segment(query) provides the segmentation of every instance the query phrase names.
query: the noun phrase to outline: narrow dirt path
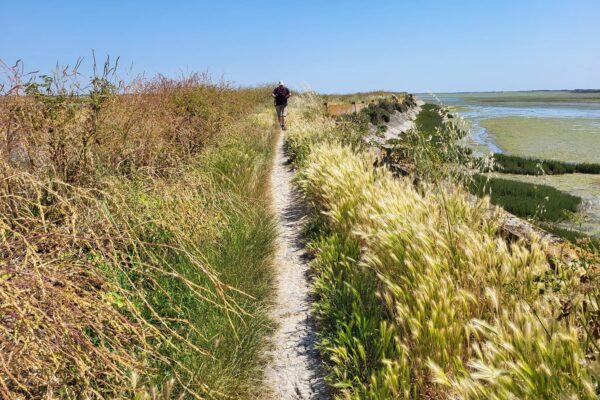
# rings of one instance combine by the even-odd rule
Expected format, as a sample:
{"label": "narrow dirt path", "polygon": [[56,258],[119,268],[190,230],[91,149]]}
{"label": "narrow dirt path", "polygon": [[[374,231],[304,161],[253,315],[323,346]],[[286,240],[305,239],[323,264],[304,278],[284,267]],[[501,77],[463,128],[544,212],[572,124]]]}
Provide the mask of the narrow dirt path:
{"label": "narrow dirt path", "polygon": [[302,243],[301,234],[304,212],[301,201],[292,183],[294,174],[284,150],[284,135],[280,131],[275,158],[275,163],[272,174],[271,188],[278,222],[279,236],[275,264],[277,287],[277,298],[272,317],[279,323],[279,327],[273,339],[273,349],[269,354],[272,360],[266,371],[267,384],[271,389],[275,399],[304,399],[319,400],[328,398],[325,385],[320,371],[318,354],[315,348],[315,338],[314,326],[310,311],[310,279],[308,273],[308,261]]}

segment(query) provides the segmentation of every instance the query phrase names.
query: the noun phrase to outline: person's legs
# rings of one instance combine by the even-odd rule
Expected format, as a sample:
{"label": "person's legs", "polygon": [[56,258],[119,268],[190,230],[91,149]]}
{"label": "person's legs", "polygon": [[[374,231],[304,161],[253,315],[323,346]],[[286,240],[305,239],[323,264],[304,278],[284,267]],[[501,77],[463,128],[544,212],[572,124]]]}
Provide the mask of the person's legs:
{"label": "person's legs", "polygon": [[278,120],[279,126],[282,127],[282,107],[280,105],[276,105],[275,107]]}
{"label": "person's legs", "polygon": [[279,124],[282,129],[285,129],[285,120],[286,110],[286,106],[282,105],[275,105]]}
{"label": "person's legs", "polygon": [[285,106],[280,106],[282,107],[281,118],[281,127],[284,131],[286,129],[285,122],[286,113],[287,105],[283,105]]}

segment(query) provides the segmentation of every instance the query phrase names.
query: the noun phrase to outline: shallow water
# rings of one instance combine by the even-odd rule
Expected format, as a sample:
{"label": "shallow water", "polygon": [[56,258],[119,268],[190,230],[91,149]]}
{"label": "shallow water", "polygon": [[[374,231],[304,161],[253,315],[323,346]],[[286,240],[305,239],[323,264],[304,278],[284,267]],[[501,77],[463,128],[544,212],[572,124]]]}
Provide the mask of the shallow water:
{"label": "shallow water", "polygon": [[[468,143],[477,153],[498,152],[507,152],[515,154],[535,156],[536,147],[530,148],[528,144],[535,146],[535,141],[529,141],[520,147],[510,146],[503,148],[502,144],[502,128],[495,132],[490,132],[481,125],[482,120],[504,117],[512,117],[531,118],[533,122],[535,118],[546,118],[563,119],[570,124],[570,129],[565,130],[563,123],[560,132],[555,132],[561,136],[582,131],[597,130],[598,138],[600,144],[600,105],[599,94],[593,97],[565,92],[508,92],[504,93],[469,93],[432,95],[424,94],[417,95],[426,102],[439,102],[454,109],[459,115],[468,120],[470,128]],[[574,147],[580,145],[589,150],[590,143],[580,143],[576,141],[569,146]],[[555,143],[549,142],[547,146],[560,146],[565,144],[560,141]],[[532,136],[540,133],[531,132]]]}
{"label": "shallow water", "polygon": [[[600,93],[590,94],[582,94],[566,92],[505,92],[503,93],[476,93],[442,94],[435,96],[421,94],[417,96],[427,102],[440,102],[449,107],[465,119],[470,132],[466,143],[477,153],[503,152],[520,155],[574,162],[600,162]],[[534,183],[547,184],[565,192],[582,197],[584,201],[581,211],[586,215],[587,221],[580,226],[569,227],[594,235],[600,236],[600,175],[590,175],[576,174],[553,176],[530,176],[502,174],[505,178]]]}

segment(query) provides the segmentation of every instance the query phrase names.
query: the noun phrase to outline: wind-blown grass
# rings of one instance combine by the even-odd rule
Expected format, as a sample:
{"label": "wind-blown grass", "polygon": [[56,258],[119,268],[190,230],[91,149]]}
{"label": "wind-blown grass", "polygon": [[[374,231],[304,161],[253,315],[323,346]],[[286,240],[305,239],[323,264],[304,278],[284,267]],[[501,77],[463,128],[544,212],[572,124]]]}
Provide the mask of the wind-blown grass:
{"label": "wind-blown grass", "polygon": [[340,140],[352,147],[359,147],[362,143],[362,129],[356,129],[355,124],[359,124],[363,122],[359,116],[351,116],[341,118],[342,123],[336,125],[336,121],[326,115],[323,109],[321,99],[314,93],[309,92],[292,99],[292,106],[297,110],[288,117],[289,123],[295,127],[287,133],[285,144],[290,155],[295,164],[302,165],[313,147],[323,143],[334,142]]}
{"label": "wind-blown grass", "polygon": [[[344,138],[323,143],[313,143],[299,170],[299,184],[317,213],[309,229],[315,260],[317,302],[315,306],[320,328],[321,351],[330,361],[328,381],[337,391],[337,398],[373,399],[410,398],[504,399],[575,398],[596,399],[598,387],[598,342],[597,323],[593,321],[598,309],[598,287],[594,272],[560,265],[553,270],[549,267],[540,243],[508,243],[498,234],[499,222],[489,211],[488,199],[472,204],[461,187],[439,182],[424,182],[416,189],[408,178],[397,179],[386,169],[373,170],[373,156],[340,144]],[[294,138],[293,127],[302,122],[296,120],[288,134]],[[594,283],[593,289],[587,283],[591,278]]]}

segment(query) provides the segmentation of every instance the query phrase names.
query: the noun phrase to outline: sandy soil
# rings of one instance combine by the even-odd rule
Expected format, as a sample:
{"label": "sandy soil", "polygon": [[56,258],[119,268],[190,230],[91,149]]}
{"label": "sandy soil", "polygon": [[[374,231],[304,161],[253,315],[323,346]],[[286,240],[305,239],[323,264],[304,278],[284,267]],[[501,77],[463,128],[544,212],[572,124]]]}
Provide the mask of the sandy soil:
{"label": "sandy soil", "polygon": [[390,140],[398,137],[403,133],[415,127],[415,120],[421,109],[423,102],[419,100],[416,107],[413,107],[403,113],[397,111],[391,115],[389,123],[387,123],[387,130],[380,136],[376,134],[376,127],[370,124],[370,134],[368,138],[369,141],[383,144]]}
{"label": "sandy soil", "polygon": [[272,194],[277,215],[279,232],[278,247],[276,256],[277,290],[276,304],[272,313],[273,317],[280,325],[273,339],[273,348],[269,355],[272,360],[266,371],[267,386],[271,388],[273,399],[324,399],[328,397],[315,344],[316,339],[313,320],[311,316],[310,282],[308,262],[301,240],[301,230],[305,214],[298,194],[294,189],[292,182],[294,174],[284,150],[283,134],[280,134],[275,159],[275,163],[272,174]]}

